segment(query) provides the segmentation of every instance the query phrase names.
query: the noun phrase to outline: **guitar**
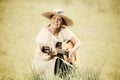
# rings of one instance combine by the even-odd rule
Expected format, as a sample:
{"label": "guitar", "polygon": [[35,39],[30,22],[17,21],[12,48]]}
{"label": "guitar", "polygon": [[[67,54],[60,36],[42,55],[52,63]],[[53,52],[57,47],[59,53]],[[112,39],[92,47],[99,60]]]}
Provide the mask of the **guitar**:
{"label": "guitar", "polygon": [[[68,62],[69,50],[70,49],[72,49],[74,45],[72,45],[74,44],[70,41],[66,42],[57,42],[55,46],[55,47],[57,51],[57,55],[54,56],[56,56],[63,59],[64,60]],[[51,55],[52,50],[53,49],[47,46],[43,46],[41,50],[43,53],[48,53],[46,54]],[[76,60],[76,57],[74,55],[74,60]],[[72,62],[71,61],[71,63],[72,63]]]}

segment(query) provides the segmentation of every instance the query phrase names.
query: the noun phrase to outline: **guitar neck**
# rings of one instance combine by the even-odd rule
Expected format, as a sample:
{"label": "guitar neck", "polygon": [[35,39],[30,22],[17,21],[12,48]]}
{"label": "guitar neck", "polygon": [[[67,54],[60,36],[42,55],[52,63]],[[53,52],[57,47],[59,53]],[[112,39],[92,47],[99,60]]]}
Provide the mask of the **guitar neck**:
{"label": "guitar neck", "polygon": [[[44,47],[40,50],[44,53],[48,53],[46,54],[51,55],[52,51],[52,48],[51,48],[47,46],[42,46]],[[68,55],[68,51],[64,49],[62,49],[56,48],[57,52],[58,53],[64,55]]]}
{"label": "guitar neck", "polygon": [[69,51],[67,50],[61,49],[57,49],[57,53],[64,55],[68,55]]}

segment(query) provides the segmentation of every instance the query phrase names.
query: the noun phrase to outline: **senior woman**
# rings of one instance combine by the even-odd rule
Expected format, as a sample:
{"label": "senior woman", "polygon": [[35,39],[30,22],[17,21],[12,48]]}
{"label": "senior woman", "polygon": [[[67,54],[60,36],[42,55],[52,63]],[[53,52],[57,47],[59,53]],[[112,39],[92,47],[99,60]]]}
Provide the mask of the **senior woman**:
{"label": "senior woman", "polygon": [[[50,20],[50,24],[42,29],[41,30],[37,36],[36,40],[37,44],[37,47],[35,57],[33,63],[33,68],[36,74],[41,75],[42,78],[44,76],[50,78],[50,76],[53,76],[55,63],[56,59],[56,57],[55,57],[58,53],[56,47],[56,43],[59,42],[66,42],[70,41],[74,46],[70,49],[68,50],[69,54],[66,62],[71,63],[72,61],[73,54],[74,56],[76,51],[79,48],[80,44],[80,40],[66,27],[70,26],[74,25],[73,24],[72,20],[67,17],[63,15],[63,11],[62,9],[58,9],[53,12],[46,12],[41,15],[43,16]],[[51,52],[48,54],[43,52],[42,49],[45,46],[47,46],[51,48]]]}

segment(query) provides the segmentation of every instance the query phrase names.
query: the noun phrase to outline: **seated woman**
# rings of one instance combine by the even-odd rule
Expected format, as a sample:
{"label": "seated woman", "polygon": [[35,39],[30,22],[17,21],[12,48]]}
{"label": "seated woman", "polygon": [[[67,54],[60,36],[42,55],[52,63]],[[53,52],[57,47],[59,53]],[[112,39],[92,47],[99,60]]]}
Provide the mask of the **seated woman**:
{"label": "seated woman", "polygon": [[[37,44],[37,47],[35,57],[33,63],[33,68],[36,74],[40,75],[38,76],[42,75],[47,76],[49,78],[55,74],[56,74],[56,71],[54,71],[54,67],[56,62],[55,62],[57,57],[54,56],[58,55],[58,49],[62,49],[62,46],[56,46],[58,42],[63,42],[67,43],[71,42],[73,45],[74,46],[70,49],[65,50],[70,54],[68,54],[66,59],[65,60],[68,64],[72,62],[72,58],[75,54],[76,50],[79,48],[80,44],[80,40],[66,27],[70,26],[74,25],[73,24],[72,20],[67,17],[63,15],[63,10],[59,9],[58,9],[53,12],[46,12],[41,15],[43,16],[50,20],[50,24],[42,29],[41,30],[37,36],[36,40]],[[47,51],[48,48],[48,52],[44,52],[43,48],[45,48]],[[48,47],[47,49],[45,47],[45,46]],[[40,76],[42,77],[44,76]]]}

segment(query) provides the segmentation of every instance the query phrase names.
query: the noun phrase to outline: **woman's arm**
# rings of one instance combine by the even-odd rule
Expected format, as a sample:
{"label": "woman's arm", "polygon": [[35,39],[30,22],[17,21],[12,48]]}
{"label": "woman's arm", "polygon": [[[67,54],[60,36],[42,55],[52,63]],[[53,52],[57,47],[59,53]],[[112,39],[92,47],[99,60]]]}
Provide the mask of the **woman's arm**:
{"label": "woman's arm", "polygon": [[68,62],[71,62],[72,60],[73,54],[74,56],[76,51],[77,51],[81,44],[80,40],[76,37],[72,37],[70,40],[73,44],[74,45],[72,49],[68,50],[71,51],[69,53]]}
{"label": "woman's arm", "polygon": [[80,46],[81,44],[80,40],[75,37],[72,37],[70,41],[72,42],[74,46],[72,47],[74,48],[72,48],[75,53],[76,51]]}
{"label": "woman's arm", "polygon": [[[54,55],[55,57],[57,53],[55,49],[53,49],[53,47],[51,51],[51,47],[50,48],[47,44],[39,43],[38,42],[39,51],[41,55],[42,59],[46,60],[50,60],[50,59],[54,58]],[[47,50],[47,52],[44,52],[42,49],[44,46],[49,47],[50,51],[50,52],[51,53],[46,53],[49,52],[49,50]]]}

